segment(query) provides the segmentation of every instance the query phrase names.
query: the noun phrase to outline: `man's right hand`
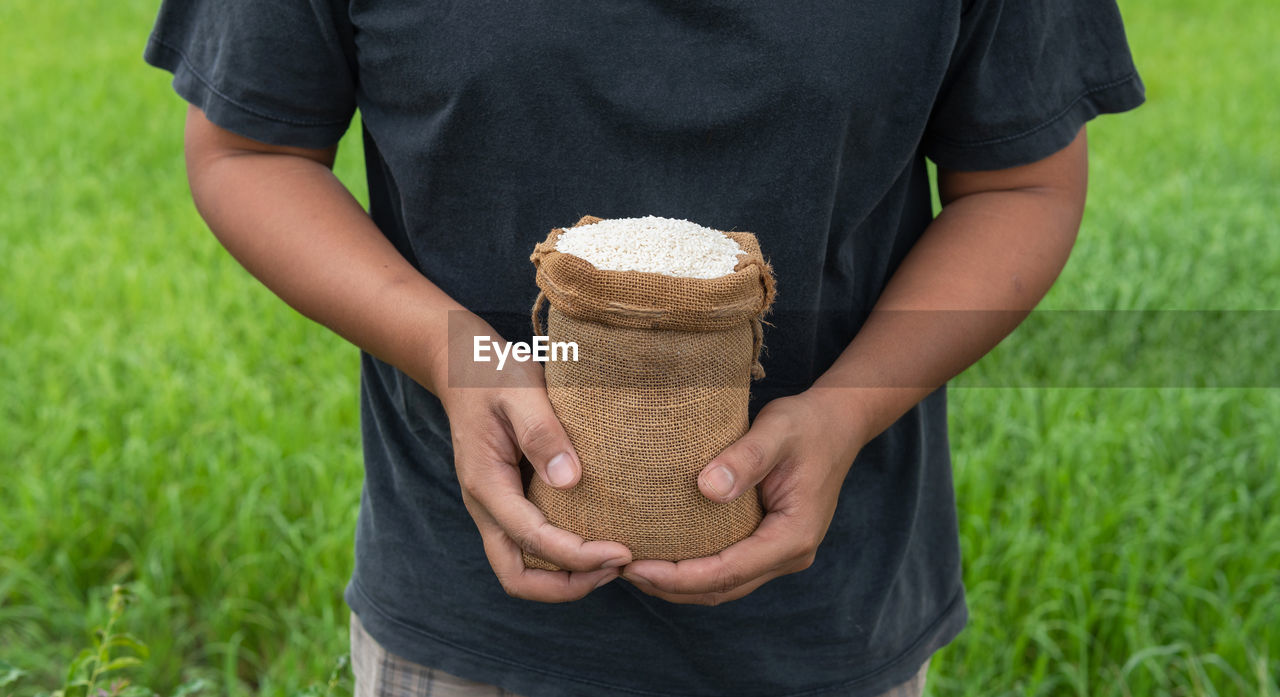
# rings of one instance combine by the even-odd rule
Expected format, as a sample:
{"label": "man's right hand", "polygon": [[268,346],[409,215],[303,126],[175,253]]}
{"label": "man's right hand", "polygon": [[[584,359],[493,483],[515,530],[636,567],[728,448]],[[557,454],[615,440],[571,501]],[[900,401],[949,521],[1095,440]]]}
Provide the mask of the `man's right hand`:
{"label": "man's right hand", "polygon": [[[310,149],[273,145],[254,141],[217,126],[193,105],[188,110],[185,148],[193,196],[199,211],[223,245],[255,276],[298,311],[328,327],[367,352],[399,368],[442,399],[449,415],[455,450],[455,462],[465,504],[478,525],[490,563],[506,591],[513,596],[549,602],[574,600],[616,577],[618,568],[632,559],[626,547],[614,542],[589,542],[549,524],[539,510],[524,497],[519,467],[522,452],[547,481],[570,487],[579,479],[579,464],[547,398],[539,364],[516,364],[478,381],[458,380],[458,384],[488,384],[482,388],[447,386],[447,336],[439,330],[453,317],[480,334],[496,336],[483,320],[469,312],[414,268],[376,227],[363,208],[330,171],[337,148]],[[550,572],[523,568],[521,549],[571,571]],[[567,476],[564,459],[553,465],[558,454],[568,453]],[[467,363],[492,372],[492,364]]]}
{"label": "man's right hand", "polygon": [[[457,473],[463,500],[479,530],[489,562],[504,589],[511,596],[545,602],[560,602],[578,599],[618,577],[619,569],[633,559],[627,547],[614,541],[585,541],[580,536],[556,527],[524,495],[520,469],[521,455],[531,463],[536,475],[555,488],[566,489],[577,484],[581,471],[575,452],[548,399],[541,364],[508,362],[500,373],[489,365],[455,360],[454,367],[464,363],[470,375],[451,375],[451,385],[439,391],[449,418]],[[553,563],[565,571],[549,571],[524,567],[522,551]],[[454,350],[460,350],[464,342],[454,342]]]}

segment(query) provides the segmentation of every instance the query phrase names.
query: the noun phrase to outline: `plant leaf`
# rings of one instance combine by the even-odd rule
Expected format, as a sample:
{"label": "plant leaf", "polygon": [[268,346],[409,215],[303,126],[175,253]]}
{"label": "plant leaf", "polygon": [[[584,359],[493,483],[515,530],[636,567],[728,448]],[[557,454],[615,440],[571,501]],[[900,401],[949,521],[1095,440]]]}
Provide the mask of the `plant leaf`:
{"label": "plant leaf", "polygon": [[87,648],[81,650],[69,665],[64,683],[69,686],[75,682],[77,677],[88,661],[96,660],[93,650]]}
{"label": "plant leaf", "polygon": [[172,697],[188,697],[205,691],[211,687],[211,683],[203,678],[196,678],[196,679],[185,682],[178,687],[172,694]]}
{"label": "plant leaf", "polygon": [[139,665],[143,662],[139,658],[132,656],[123,656],[111,660],[103,667],[102,672],[108,672]]}
{"label": "plant leaf", "polygon": [[149,650],[147,646],[134,635],[126,633],[113,634],[106,643],[107,648],[116,647],[126,647],[134,651],[139,657],[144,659],[149,656]]}
{"label": "plant leaf", "polygon": [[0,659],[0,687],[8,685],[22,678],[27,672]]}

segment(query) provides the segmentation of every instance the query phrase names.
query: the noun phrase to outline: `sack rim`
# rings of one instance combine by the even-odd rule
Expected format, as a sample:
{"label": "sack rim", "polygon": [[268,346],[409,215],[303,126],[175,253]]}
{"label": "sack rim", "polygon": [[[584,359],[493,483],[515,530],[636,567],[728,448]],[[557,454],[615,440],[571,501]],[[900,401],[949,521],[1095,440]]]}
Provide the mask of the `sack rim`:
{"label": "sack rim", "polygon": [[[769,311],[776,293],[771,268],[764,258],[755,235],[750,232],[715,230],[736,242],[741,250],[733,272],[712,278],[677,277],[646,271],[601,269],[582,257],[558,251],[555,246],[565,230],[602,221],[601,217],[585,215],[572,226],[552,228],[545,240],[537,244],[530,258],[535,266],[540,302],[543,297],[558,310],[576,318],[635,328],[675,329],[691,331],[724,329],[748,321],[758,321]],[[628,297],[600,298],[602,287],[617,290],[632,285],[628,281],[659,291],[646,294],[630,293]],[[692,296],[694,308],[674,307],[668,296]]]}
{"label": "sack rim", "polygon": [[[553,228],[544,242],[538,244],[530,258],[537,267],[542,259],[555,255],[584,264],[595,272],[605,274],[642,274],[666,279],[677,278],[688,281],[712,281],[721,280],[742,272],[752,265],[752,256],[763,257],[756,238],[753,233],[742,231],[730,231],[708,228],[734,241],[738,246],[740,251],[736,253],[737,260],[733,272],[710,278],[688,277],[676,277],[658,272],[631,270],[606,269],[598,267],[588,260],[580,256],[559,251],[556,247],[559,237],[567,230],[608,220],[590,215],[585,215],[571,226]],[[543,251],[544,244],[548,248]]]}

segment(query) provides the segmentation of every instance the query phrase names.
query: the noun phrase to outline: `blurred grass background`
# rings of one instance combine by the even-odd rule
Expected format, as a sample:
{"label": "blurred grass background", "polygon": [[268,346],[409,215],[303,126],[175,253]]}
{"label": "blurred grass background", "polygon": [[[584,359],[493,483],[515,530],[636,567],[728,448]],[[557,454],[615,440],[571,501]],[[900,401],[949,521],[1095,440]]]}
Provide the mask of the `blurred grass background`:
{"label": "blurred grass background", "polygon": [[[65,665],[103,616],[111,582],[131,581],[140,598],[125,624],[153,648],[137,679],[165,693],[184,680],[204,676],[226,694],[284,695],[323,678],[347,646],[344,588],[360,488],[356,350],[278,302],[221,250],[190,204],[182,160],[182,102],[170,91],[168,75],[145,66],[139,57],[157,5],[153,0],[64,2],[8,0],[0,10],[0,248],[0,657],[32,673],[15,694],[56,686]],[[932,663],[931,695],[1280,695],[1280,389],[987,389],[954,389],[951,423],[972,625]],[[1077,250],[1044,308],[1103,310],[1280,310],[1280,54],[1276,40],[1280,9],[1272,0],[1125,0],[1121,4],[1150,101],[1138,111],[1091,124],[1091,198]],[[347,138],[336,170],[364,200],[359,138]],[[1065,336],[1049,345],[1065,359],[1089,354],[1088,338]],[[1256,347],[1275,361],[1276,345]]]}

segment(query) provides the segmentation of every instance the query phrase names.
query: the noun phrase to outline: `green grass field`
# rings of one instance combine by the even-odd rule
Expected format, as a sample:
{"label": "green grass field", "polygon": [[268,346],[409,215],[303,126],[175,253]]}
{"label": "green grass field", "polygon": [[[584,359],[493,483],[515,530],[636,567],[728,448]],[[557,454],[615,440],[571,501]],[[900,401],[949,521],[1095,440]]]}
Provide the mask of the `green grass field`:
{"label": "green grass field", "polygon": [[[133,677],[167,695],[182,681],[203,676],[219,694],[287,695],[323,679],[347,646],[342,588],[349,572],[361,477],[357,422],[357,351],[288,309],[235,264],[205,229],[188,198],[181,152],[182,103],[140,56],[157,2],[7,0],[0,10],[0,220],[0,658],[30,673],[6,689],[19,696],[57,687],[66,664],[104,619],[111,583],[128,581],[139,596],[123,623],[153,649]],[[1280,695],[1280,385],[1259,381],[1254,388],[971,388],[954,390],[952,424],[971,626],[933,661],[929,692],[941,695]],[[1132,114],[1102,118],[1091,127],[1092,195],[1079,246],[1045,308],[1098,310],[1280,310],[1280,53],[1275,46],[1280,7],[1271,0],[1126,0],[1122,5],[1150,102]],[[1061,359],[1089,368],[1090,340],[1067,334],[1047,344]],[[359,140],[348,138],[337,169],[363,195]],[[1258,345],[1256,359],[1271,366],[1278,348]],[[1192,361],[1225,360],[1210,350]]]}

